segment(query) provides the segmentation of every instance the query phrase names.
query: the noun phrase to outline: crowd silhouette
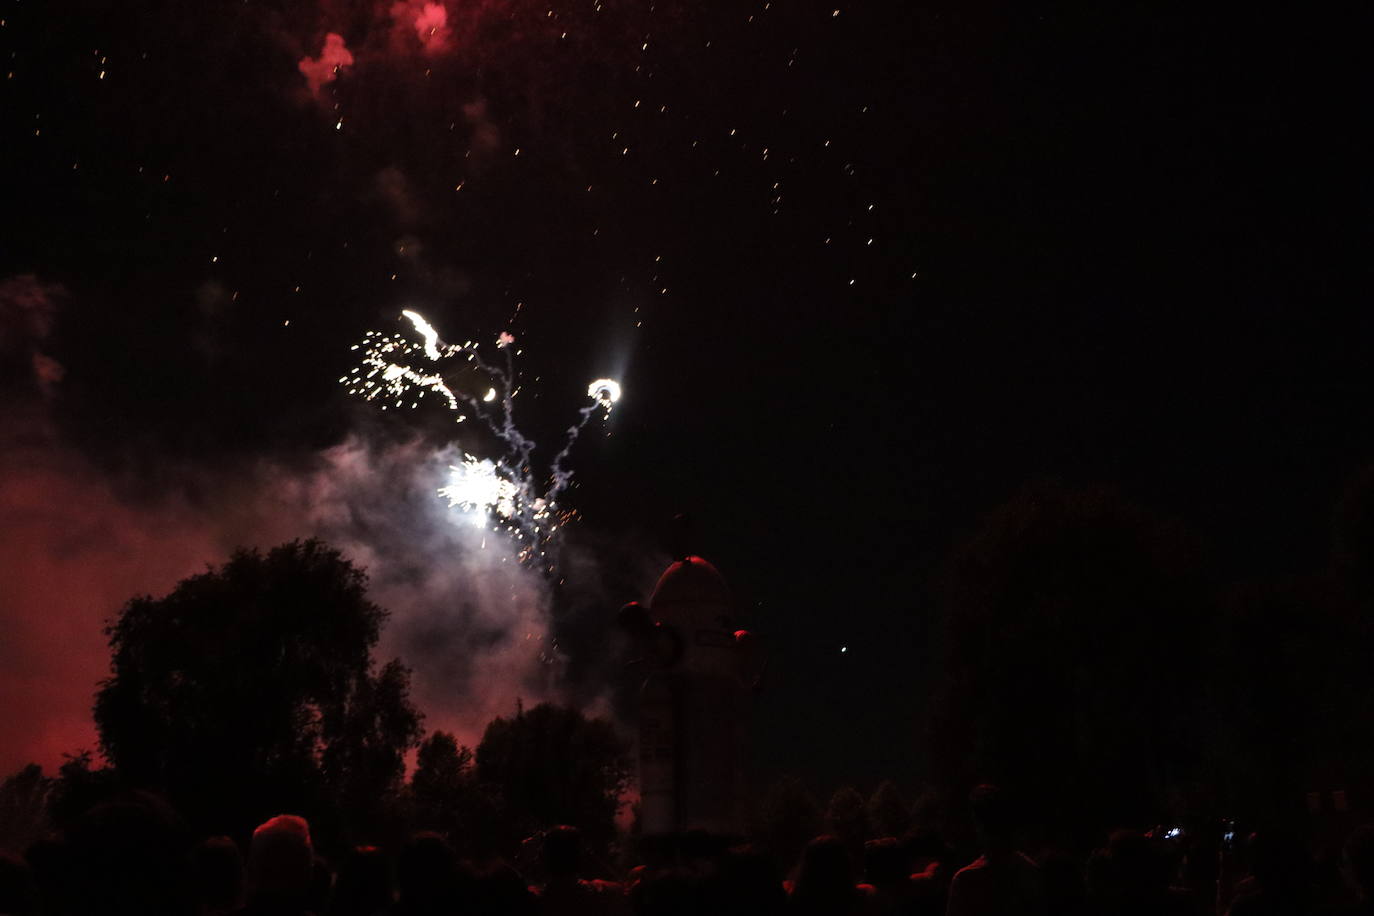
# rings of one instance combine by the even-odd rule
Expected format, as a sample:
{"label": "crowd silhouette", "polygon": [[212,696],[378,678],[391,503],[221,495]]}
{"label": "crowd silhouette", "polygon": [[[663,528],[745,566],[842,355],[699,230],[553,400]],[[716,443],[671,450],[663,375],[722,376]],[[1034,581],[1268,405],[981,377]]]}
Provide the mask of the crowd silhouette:
{"label": "crowd silhouette", "polygon": [[795,862],[782,863],[758,845],[690,833],[669,843],[642,844],[620,866],[594,854],[577,827],[560,824],[528,839],[508,859],[491,851],[463,858],[457,846],[488,850],[492,845],[426,831],[410,835],[397,849],[358,845],[328,858],[314,847],[309,823],[299,815],[279,814],[255,828],[244,852],[229,836],[195,837],[170,805],[152,793],[128,792],[94,806],[57,835],[40,838],[20,854],[0,855],[0,915],[173,914],[181,916],[465,916],[526,913],[530,916],[794,916],[1058,916],[1289,916],[1374,913],[1374,825],[1358,827],[1337,847],[1315,847],[1299,830],[1269,829],[1238,837],[1229,821],[1206,828],[1163,827],[1149,830],[1116,829],[1096,850],[1022,849],[1022,811],[1007,792],[982,784],[970,796],[968,810],[978,846],[959,853],[927,826],[856,843],[828,833],[810,840]]}

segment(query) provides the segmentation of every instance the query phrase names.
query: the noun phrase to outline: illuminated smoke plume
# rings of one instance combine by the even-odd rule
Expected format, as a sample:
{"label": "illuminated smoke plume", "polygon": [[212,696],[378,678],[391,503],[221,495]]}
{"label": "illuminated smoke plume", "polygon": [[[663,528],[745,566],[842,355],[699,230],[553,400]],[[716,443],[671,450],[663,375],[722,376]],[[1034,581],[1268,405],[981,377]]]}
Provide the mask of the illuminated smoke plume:
{"label": "illuminated smoke plume", "polygon": [[604,378],[595,380],[588,385],[587,395],[593,402],[580,410],[578,421],[568,428],[564,446],[554,458],[551,468],[552,490],[560,493],[571,483],[572,471],[564,466],[580,433],[597,409],[603,409],[608,415],[614,404],[621,398],[621,387],[617,381]]}
{"label": "illuminated smoke plume", "polygon": [[454,523],[452,512],[433,494],[445,481],[445,466],[463,459],[455,449],[436,454],[430,446],[411,442],[377,449],[355,438],[315,455],[306,468],[269,461],[238,470],[209,473],[185,467],[167,467],[165,491],[150,499],[130,499],[127,488],[61,441],[40,402],[9,411],[0,439],[0,524],[25,536],[0,539],[0,580],[6,584],[0,607],[0,707],[6,710],[6,741],[0,747],[0,778],[32,760],[52,769],[64,753],[97,748],[90,712],[98,681],[109,672],[109,652],[101,628],[132,596],[165,595],[179,580],[225,561],[237,546],[267,547],[301,537],[321,537],[369,572],[369,597],[391,612],[376,658],[400,657],[412,670],[412,697],[426,715],[426,727],[454,732],[466,743],[476,744],[487,721],[512,711],[517,696],[529,703],[566,700],[561,683],[565,662],[552,637],[552,594],[549,580],[518,561],[484,528]]}
{"label": "illuminated smoke plume", "polygon": [[413,183],[403,170],[395,166],[387,166],[377,173],[374,184],[376,196],[389,208],[398,225],[405,229],[409,229],[421,223],[425,216],[425,209]]}
{"label": "illuminated smoke plume", "polygon": [[30,378],[45,397],[52,397],[65,374],[65,369],[59,362],[41,349],[52,330],[57,301],[64,294],[61,286],[41,281],[31,273],[6,279],[0,283],[0,361],[7,363],[26,363]]}
{"label": "illuminated smoke plume", "polygon": [[593,380],[587,391],[592,402],[579,411],[578,420],[568,428],[565,443],[553,460],[546,485],[538,485],[532,468],[535,443],[523,434],[514,422],[513,402],[519,391],[513,367],[512,334],[501,332],[495,346],[504,353],[504,365],[488,362],[480,354],[480,345],[470,340],[460,345],[442,343],[435,328],[416,311],[403,311],[419,338],[370,331],[356,348],[364,351],[363,363],[338,380],[353,394],[381,402],[381,408],[417,409],[426,394],[435,395],[460,423],[474,415],[484,423],[504,446],[504,454],[486,459],[463,452],[460,460],[450,464],[450,481],[437,491],[451,506],[466,513],[472,526],[503,531],[517,543],[517,554],[522,563],[538,563],[552,572],[548,549],[559,526],[569,517],[558,508],[558,499],[571,482],[572,472],[564,465],[579,434],[595,414],[607,415],[621,394],[620,384],[612,379]]}
{"label": "illuminated smoke plume", "polygon": [[464,117],[471,129],[471,137],[472,149],[481,156],[489,155],[499,150],[502,142],[501,132],[489,113],[486,99],[480,98],[464,104],[461,109]]}
{"label": "illuminated smoke plume", "polygon": [[343,69],[352,66],[354,62],[354,56],[347,47],[342,36],[336,33],[331,32],[326,35],[323,47],[317,58],[305,57],[298,62],[298,69],[305,78],[312,96],[319,98],[321,89],[335,80]]}
{"label": "illuminated smoke plume", "polygon": [[[32,760],[54,769],[64,753],[98,747],[90,713],[95,690],[109,669],[109,651],[101,627],[134,595],[166,595],[178,581],[225,561],[238,546],[266,548],[296,538],[321,537],[370,573],[369,596],[391,612],[376,657],[401,659],[413,670],[412,693],[430,728],[450,731],[474,745],[493,716],[512,713],[517,697],[530,704],[576,700],[591,712],[605,711],[566,683],[568,660],[554,642],[553,583],[539,568],[518,560],[518,540],[490,530],[503,513],[539,512],[518,476],[496,475],[497,461],[469,455],[455,446],[439,449],[419,440],[377,446],[355,437],[312,455],[262,459],[209,469],[151,454],[159,469],[154,493],[92,461],[66,441],[52,415],[53,400],[64,396],[55,362],[46,371],[54,392],[45,392],[34,362],[56,321],[62,288],[25,275],[0,282],[0,369],[25,383],[9,389],[0,426],[0,528],[24,535],[0,539],[0,708],[6,711],[5,741],[0,743],[0,778]],[[443,367],[425,355],[425,333],[406,341],[418,366]],[[482,388],[501,387],[502,397],[483,409],[500,411],[508,385],[493,376]],[[448,468],[467,466],[472,471],[465,490]],[[456,509],[434,494],[455,485]],[[448,347],[434,333],[432,348],[442,355]],[[573,554],[570,575],[589,561]]]}
{"label": "illuminated smoke plume", "polygon": [[401,0],[392,5],[390,12],[393,20],[399,28],[411,28],[426,54],[437,55],[449,49],[452,36],[447,9],[442,2],[429,2],[425,0]]}

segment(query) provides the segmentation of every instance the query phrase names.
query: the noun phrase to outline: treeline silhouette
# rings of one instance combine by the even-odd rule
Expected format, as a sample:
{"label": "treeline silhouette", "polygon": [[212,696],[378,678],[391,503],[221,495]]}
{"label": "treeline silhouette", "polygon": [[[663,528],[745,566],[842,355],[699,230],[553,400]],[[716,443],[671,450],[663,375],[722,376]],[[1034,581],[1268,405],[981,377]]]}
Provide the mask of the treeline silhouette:
{"label": "treeline silhouette", "polygon": [[1029,485],[982,520],[952,551],[942,573],[939,624],[931,630],[931,726],[925,737],[930,783],[948,792],[968,785],[969,776],[1032,789],[1044,822],[1058,823],[1085,843],[1106,825],[1231,816],[1240,810],[1261,821],[1295,821],[1339,798],[1368,811],[1374,798],[1374,745],[1366,728],[1374,690],[1368,659],[1374,655],[1374,468],[1353,478],[1333,512],[1330,547],[1258,574],[1226,544],[1211,543],[1174,518],[1141,507],[1113,489],[1042,482]]}
{"label": "treeline silhouette", "polygon": [[423,728],[402,661],[373,659],[387,613],[367,599],[365,574],[331,547],[311,539],[236,555],[160,598],[133,598],[108,627],[113,664],[93,707],[102,754],[73,754],[53,777],[30,765],[0,785],[0,849],[7,850],[0,912],[436,912],[557,912],[1206,913],[1319,912],[1368,906],[1374,833],[1355,826],[1374,798],[1374,748],[1365,731],[1374,688],[1366,663],[1374,648],[1374,474],[1361,476],[1340,503],[1329,563],[1281,581],[1234,582],[1182,526],[1106,490],[1035,484],[990,515],[951,555],[945,571],[926,766],[899,775],[927,787],[913,804],[890,782],[868,796],[841,788],[822,811],[800,780],[775,778],[748,803],[746,836],[645,838],[617,816],[630,783],[630,743],[620,727],[547,703],[491,721],[476,748]]}

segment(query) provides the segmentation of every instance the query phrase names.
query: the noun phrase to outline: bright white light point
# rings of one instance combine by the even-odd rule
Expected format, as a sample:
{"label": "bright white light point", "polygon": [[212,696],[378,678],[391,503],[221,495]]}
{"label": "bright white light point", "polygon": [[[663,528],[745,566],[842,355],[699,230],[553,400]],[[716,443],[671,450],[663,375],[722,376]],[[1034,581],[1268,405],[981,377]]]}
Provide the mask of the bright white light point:
{"label": "bright white light point", "polygon": [[847,653],[847,646],[843,646],[839,649],[842,654]]}
{"label": "bright white light point", "polygon": [[588,388],[588,396],[601,401],[608,406],[619,400],[621,395],[621,387],[617,381],[603,378],[593,381]]}
{"label": "bright white light point", "polygon": [[421,315],[413,311],[403,310],[402,315],[407,318],[424,338],[424,347],[426,355],[432,360],[439,360],[441,355],[437,347],[438,333]]}
{"label": "bright white light point", "polygon": [[486,402],[493,402],[496,396],[496,392],[494,388],[490,388],[488,392],[484,395],[483,400]]}
{"label": "bright white light point", "polygon": [[492,461],[478,459],[468,454],[462,465],[450,466],[450,483],[437,492],[449,502],[450,507],[464,510],[468,515],[468,521],[476,527],[485,527],[488,520],[488,513],[494,513],[502,518],[511,518],[516,512],[515,500],[518,494],[518,487],[503,476]]}

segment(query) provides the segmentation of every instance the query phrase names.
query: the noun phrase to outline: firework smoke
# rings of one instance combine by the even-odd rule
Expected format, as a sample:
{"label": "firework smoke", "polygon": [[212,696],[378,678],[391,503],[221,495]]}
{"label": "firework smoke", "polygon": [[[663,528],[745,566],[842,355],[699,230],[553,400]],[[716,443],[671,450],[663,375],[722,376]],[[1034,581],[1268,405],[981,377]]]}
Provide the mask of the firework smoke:
{"label": "firework smoke", "polygon": [[[502,331],[494,345],[505,354],[504,365],[488,362],[479,355],[479,345],[470,340],[460,345],[442,343],[436,330],[421,314],[407,309],[401,313],[412,325],[420,341],[398,334],[386,335],[370,330],[355,348],[364,350],[363,362],[339,380],[354,395],[382,402],[382,408],[417,408],[426,394],[436,394],[460,423],[470,415],[481,418],[504,446],[504,454],[490,460],[462,452],[459,461],[449,465],[451,480],[437,491],[451,507],[465,511],[475,527],[506,531],[517,543],[521,562],[548,561],[551,538],[569,515],[558,508],[558,499],[571,483],[572,471],[565,464],[580,432],[599,411],[604,418],[622,394],[618,381],[600,378],[589,384],[587,393],[592,402],[579,411],[578,420],[567,429],[565,443],[553,459],[546,487],[537,486],[531,464],[536,444],[519,430],[514,421],[513,400],[520,390],[515,380],[511,334]],[[463,377],[450,383],[443,370],[449,363],[456,367],[449,375]],[[485,386],[484,395],[471,393]],[[551,573],[552,564],[540,563]]]}
{"label": "firework smoke", "polygon": [[312,96],[319,98],[321,89],[334,81],[342,70],[354,64],[354,56],[347,47],[343,37],[336,33],[331,32],[326,35],[323,46],[318,57],[314,58],[307,56],[301,59],[298,64],[298,70],[305,78]]}
{"label": "firework smoke", "polygon": [[[528,703],[574,701],[590,712],[605,712],[601,681],[569,685],[569,658],[558,648],[553,631],[553,583],[542,569],[519,562],[505,535],[492,535],[493,517],[535,510],[491,462],[450,447],[438,450],[419,440],[377,446],[356,437],[314,454],[271,457],[210,470],[160,457],[156,493],[92,461],[66,440],[52,416],[53,399],[63,397],[62,380],[43,352],[65,294],[61,288],[28,275],[0,281],[0,368],[29,378],[3,401],[8,422],[0,425],[0,525],[25,536],[0,540],[0,576],[7,598],[0,607],[0,707],[11,712],[0,757],[0,777],[33,760],[53,769],[64,754],[98,747],[90,715],[92,696],[110,661],[102,627],[135,595],[165,595],[180,580],[225,561],[237,546],[269,547],[296,538],[321,537],[370,573],[369,595],[391,613],[376,657],[399,657],[413,670],[412,697],[426,715],[426,728],[447,730],[473,745],[493,716],[511,713],[517,697]],[[624,589],[602,595],[595,554],[575,547],[568,552],[566,576],[579,581],[584,603],[610,604]],[[475,524],[454,524],[454,511],[434,493],[456,484],[449,467],[471,469],[470,487],[450,494]],[[410,343],[420,364],[440,365],[424,354],[423,334]],[[636,589],[648,588],[655,563],[647,563]]]}
{"label": "firework smoke", "polygon": [[429,2],[418,3],[412,2],[399,2],[392,7],[393,18],[399,22],[410,21],[425,52],[431,55],[440,53],[448,49],[451,33],[448,23],[448,13],[443,3]]}

